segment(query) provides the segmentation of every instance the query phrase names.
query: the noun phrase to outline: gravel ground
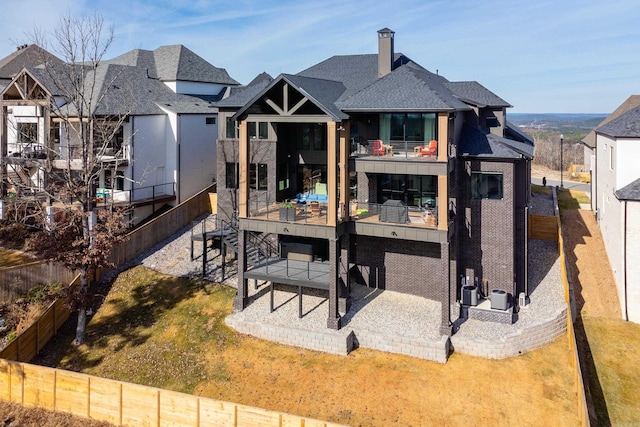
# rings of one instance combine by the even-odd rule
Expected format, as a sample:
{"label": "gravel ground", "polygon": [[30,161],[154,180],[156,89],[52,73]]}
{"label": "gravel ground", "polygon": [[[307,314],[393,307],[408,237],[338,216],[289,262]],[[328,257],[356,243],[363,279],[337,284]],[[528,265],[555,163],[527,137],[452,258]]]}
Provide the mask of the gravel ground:
{"label": "gravel ground", "polygon": [[[378,331],[386,334],[433,339],[440,338],[439,328],[441,304],[435,301],[390,291],[381,291],[358,285],[352,285],[352,306],[343,319],[343,329],[334,333],[341,334],[362,329]],[[537,240],[531,240],[529,244],[529,268],[530,304],[520,311],[518,321],[511,325],[493,323],[488,327],[487,323],[470,319],[461,323],[457,336],[474,339],[502,340],[506,337],[551,317],[564,306],[564,301],[559,262],[557,243]],[[303,317],[298,319],[298,299],[294,288],[279,284],[274,292],[275,312],[269,313],[269,287],[263,284],[256,288],[251,280],[249,288],[250,304],[244,311],[232,314],[236,320],[259,321],[295,328],[328,331],[326,326],[328,310],[327,292],[306,289],[303,295]],[[201,233],[203,225],[209,231],[215,229],[215,216],[200,217],[173,238],[157,246],[139,258],[139,262],[148,267],[166,274],[185,277],[202,277],[202,247],[200,242],[195,243],[195,259],[191,261],[190,252],[191,233]],[[209,262],[205,279],[221,283],[221,258],[217,249],[208,249]],[[537,194],[532,199],[531,213],[553,215],[552,197]],[[223,281],[226,285],[238,288],[234,273]],[[235,264],[227,265],[227,274],[232,274]]]}

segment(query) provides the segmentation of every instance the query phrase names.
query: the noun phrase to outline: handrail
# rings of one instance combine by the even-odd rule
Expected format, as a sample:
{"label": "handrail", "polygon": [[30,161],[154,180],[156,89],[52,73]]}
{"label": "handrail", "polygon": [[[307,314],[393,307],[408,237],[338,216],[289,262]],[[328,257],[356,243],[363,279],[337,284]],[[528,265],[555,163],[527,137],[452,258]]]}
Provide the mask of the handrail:
{"label": "handrail", "polygon": [[378,138],[376,139],[352,141],[351,152],[351,157],[356,157],[371,156],[381,158],[393,158],[418,159],[426,161],[433,161],[437,160],[438,146],[434,155],[428,149],[429,141],[392,140],[386,140]]}

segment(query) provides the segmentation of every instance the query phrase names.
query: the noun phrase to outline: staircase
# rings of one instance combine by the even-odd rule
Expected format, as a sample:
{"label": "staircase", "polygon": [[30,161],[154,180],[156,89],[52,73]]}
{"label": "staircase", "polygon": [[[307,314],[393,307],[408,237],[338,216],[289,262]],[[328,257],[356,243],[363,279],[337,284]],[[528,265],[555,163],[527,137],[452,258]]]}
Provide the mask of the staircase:
{"label": "staircase", "polygon": [[[271,240],[269,235],[261,235],[251,232],[248,235],[245,254],[248,266],[254,266],[262,265],[276,259],[279,259],[279,253],[278,249]],[[222,240],[225,245],[235,253],[238,254],[239,250],[238,243],[238,229],[236,224],[225,222],[223,220],[222,227],[226,231],[222,236]]]}

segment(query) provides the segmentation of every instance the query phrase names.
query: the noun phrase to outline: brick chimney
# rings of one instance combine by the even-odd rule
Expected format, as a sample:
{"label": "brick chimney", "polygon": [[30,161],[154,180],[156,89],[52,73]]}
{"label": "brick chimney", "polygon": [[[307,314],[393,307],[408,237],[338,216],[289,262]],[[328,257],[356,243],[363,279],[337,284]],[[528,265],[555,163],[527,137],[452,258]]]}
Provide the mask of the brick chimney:
{"label": "brick chimney", "polygon": [[378,31],[378,79],[390,73],[392,69],[394,54],[394,32],[386,27]]}

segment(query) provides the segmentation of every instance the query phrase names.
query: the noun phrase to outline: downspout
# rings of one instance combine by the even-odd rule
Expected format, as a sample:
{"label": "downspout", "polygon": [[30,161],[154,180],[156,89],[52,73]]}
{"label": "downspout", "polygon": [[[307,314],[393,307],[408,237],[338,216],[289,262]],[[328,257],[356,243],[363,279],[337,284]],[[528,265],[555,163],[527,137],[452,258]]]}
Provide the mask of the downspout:
{"label": "downspout", "polygon": [[627,207],[628,201],[624,200],[624,212],[623,235],[623,275],[624,297],[624,317],[625,321],[629,321],[628,313],[627,286]]}

